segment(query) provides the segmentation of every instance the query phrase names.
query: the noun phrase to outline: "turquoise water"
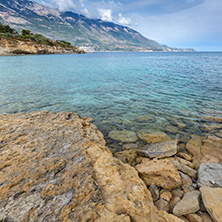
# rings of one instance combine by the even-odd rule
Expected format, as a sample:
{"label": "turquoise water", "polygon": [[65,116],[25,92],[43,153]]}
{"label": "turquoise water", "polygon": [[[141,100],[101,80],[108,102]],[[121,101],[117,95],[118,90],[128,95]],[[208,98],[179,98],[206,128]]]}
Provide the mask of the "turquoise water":
{"label": "turquoise water", "polygon": [[[14,56],[0,57],[0,113],[7,113],[26,112],[39,110],[62,111],[74,111],[83,116],[88,116],[94,118],[94,122],[106,137],[108,132],[114,129],[129,130],[137,132],[142,129],[149,131],[164,131],[173,135],[178,133],[201,134],[207,133],[202,124],[207,124],[200,116],[213,114],[222,112],[222,53],[209,53],[205,52],[189,53],[158,53],[99,53],[80,55],[51,55],[29,56]],[[182,126],[178,127],[174,120],[181,122]]]}

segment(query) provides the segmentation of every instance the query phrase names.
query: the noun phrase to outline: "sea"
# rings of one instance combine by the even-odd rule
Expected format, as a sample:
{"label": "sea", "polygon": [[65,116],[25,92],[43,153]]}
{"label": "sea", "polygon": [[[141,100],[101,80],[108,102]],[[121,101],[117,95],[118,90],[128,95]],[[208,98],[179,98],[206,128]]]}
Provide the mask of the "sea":
{"label": "sea", "polygon": [[64,111],[73,111],[83,116],[93,118],[93,122],[104,135],[110,148],[117,148],[119,144],[108,137],[109,132],[115,130],[123,130],[132,131],[136,133],[142,130],[149,132],[164,132],[174,138],[184,135],[197,135],[222,134],[222,124],[214,121],[209,117],[222,116],[222,52],[97,52],[89,54],[51,55],[5,56],[0,56],[0,114],[7,114],[45,110],[57,112]]}

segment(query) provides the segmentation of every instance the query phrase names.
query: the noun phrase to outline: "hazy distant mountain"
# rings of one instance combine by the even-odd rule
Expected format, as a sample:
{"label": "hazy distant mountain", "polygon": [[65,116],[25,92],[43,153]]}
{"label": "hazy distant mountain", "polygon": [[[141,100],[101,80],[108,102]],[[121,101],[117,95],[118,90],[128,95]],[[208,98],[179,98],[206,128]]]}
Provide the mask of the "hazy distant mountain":
{"label": "hazy distant mountain", "polygon": [[86,17],[69,11],[65,12],[61,12],[55,9],[49,8],[32,1],[24,0],[1,0],[0,5],[0,22],[9,24],[14,28],[19,31],[22,29],[28,29],[35,33],[36,32],[40,33],[52,39],[58,40],[62,39],[70,42],[74,45],[80,47],[88,47],[98,51],[143,51],[147,50],[160,51],[178,51],[177,49],[169,48],[168,46],[162,45],[152,40],[146,38],[134,30],[111,22],[106,22],[99,19],[89,19]]}

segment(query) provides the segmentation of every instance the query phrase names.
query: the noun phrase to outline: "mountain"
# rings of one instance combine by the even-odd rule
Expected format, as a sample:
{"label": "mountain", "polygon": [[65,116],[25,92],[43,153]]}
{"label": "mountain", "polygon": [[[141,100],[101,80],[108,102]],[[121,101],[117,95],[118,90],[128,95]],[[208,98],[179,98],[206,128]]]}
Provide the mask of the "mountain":
{"label": "mountain", "polygon": [[67,41],[80,48],[98,51],[185,51],[166,46],[158,43],[157,42],[146,38],[136,31],[125,26],[123,26],[110,22],[106,22],[99,19],[90,19],[82,15],[80,15],[70,11],[65,12],[61,12],[55,9],[49,8],[32,1],[24,0],[1,0],[0,5],[0,22],[7,24],[19,31],[25,28],[30,30],[35,33],[40,33],[51,39],[58,40],[62,39]]}

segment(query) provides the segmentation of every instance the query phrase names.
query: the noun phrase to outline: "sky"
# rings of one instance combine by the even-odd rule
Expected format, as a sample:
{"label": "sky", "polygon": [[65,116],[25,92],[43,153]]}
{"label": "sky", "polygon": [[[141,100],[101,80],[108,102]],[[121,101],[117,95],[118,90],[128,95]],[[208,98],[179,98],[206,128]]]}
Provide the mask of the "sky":
{"label": "sky", "polygon": [[138,1],[132,0],[34,0],[37,2],[46,6],[57,8],[61,11],[65,11],[70,10],[80,14],[82,14],[89,18],[99,18],[105,21],[109,21],[130,27],[139,32],[146,37],[167,45],[171,47],[186,48],[194,48],[199,51],[222,51],[222,0],[136,0]]}

